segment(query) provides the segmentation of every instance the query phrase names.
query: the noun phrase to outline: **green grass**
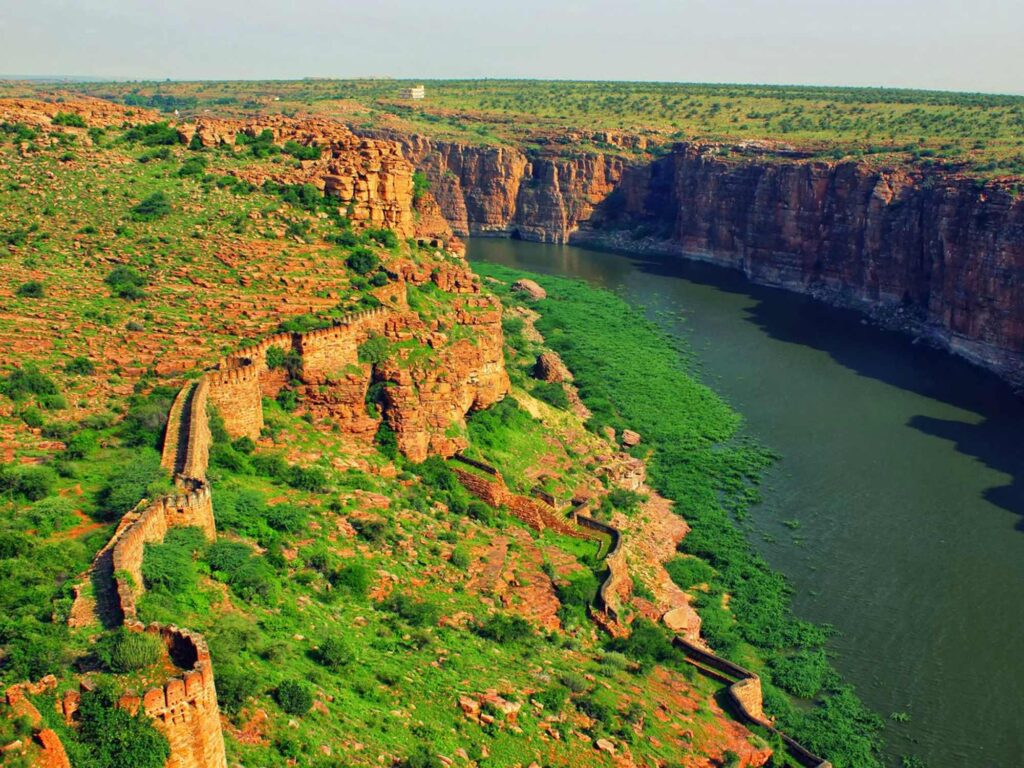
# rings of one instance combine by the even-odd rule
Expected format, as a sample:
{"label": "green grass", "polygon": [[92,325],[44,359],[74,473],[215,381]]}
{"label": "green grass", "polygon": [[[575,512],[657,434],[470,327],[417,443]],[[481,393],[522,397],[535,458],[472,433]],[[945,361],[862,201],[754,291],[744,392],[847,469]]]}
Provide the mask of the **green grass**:
{"label": "green grass", "polygon": [[[830,668],[823,650],[828,631],[793,617],[789,610],[789,585],[752,550],[735,518],[759,499],[757,485],[772,456],[743,436],[741,417],[691,372],[683,348],[614,294],[567,279],[528,275],[546,288],[549,297],[533,306],[541,315],[537,327],[574,373],[581,396],[594,413],[589,426],[637,429],[644,437],[643,452],[651,449],[650,482],[675,503],[692,528],[679,549],[708,563],[700,576],[709,577],[710,592],[699,596],[698,607],[704,620],[704,631],[719,653],[764,670],[766,709],[779,718],[779,725],[805,745],[829,758],[837,768],[879,767],[880,719],[868,711]],[[476,264],[477,272],[510,283],[524,273],[495,265]],[[783,686],[791,695],[811,701],[797,706],[782,692]],[[722,607],[724,594],[729,594],[728,610]]]}

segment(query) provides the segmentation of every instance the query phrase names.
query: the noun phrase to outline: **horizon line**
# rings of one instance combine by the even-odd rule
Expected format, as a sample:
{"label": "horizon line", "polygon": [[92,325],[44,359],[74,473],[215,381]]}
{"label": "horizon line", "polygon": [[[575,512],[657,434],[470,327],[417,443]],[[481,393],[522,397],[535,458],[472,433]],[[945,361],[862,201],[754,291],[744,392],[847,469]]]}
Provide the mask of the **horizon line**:
{"label": "horizon line", "polygon": [[0,82],[66,83],[111,84],[135,83],[148,85],[200,83],[249,83],[272,82],[287,83],[311,81],[358,81],[389,80],[397,82],[489,82],[604,83],[691,86],[729,86],[759,88],[809,89],[822,88],[842,90],[891,91],[1013,97],[1024,98],[1024,92],[969,90],[888,85],[846,85],[811,83],[661,80],[653,79],[599,79],[556,77],[523,77],[501,76],[466,77],[408,77],[387,75],[329,76],[308,75],[300,77],[267,78],[164,78],[112,77],[90,75],[20,74],[0,74]]}

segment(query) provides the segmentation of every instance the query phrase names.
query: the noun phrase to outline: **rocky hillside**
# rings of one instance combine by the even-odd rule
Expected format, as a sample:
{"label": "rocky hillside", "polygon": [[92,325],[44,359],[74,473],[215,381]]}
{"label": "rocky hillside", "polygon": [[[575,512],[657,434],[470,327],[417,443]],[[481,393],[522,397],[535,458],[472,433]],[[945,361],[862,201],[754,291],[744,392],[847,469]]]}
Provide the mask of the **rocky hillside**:
{"label": "rocky hillside", "polygon": [[[317,120],[266,119],[168,124],[143,111],[69,102],[0,101],[0,222],[3,310],[0,314],[0,578],[0,679],[7,694],[0,710],[4,764],[90,768],[217,768],[224,765],[525,766],[617,765],[758,766],[785,753],[761,707],[759,677],[715,657],[703,642],[691,598],[663,568],[689,527],[645,481],[641,434],[595,434],[568,372],[534,328],[525,347],[521,338],[530,310],[508,309],[470,269],[400,146]],[[505,362],[545,359],[535,379]]]}

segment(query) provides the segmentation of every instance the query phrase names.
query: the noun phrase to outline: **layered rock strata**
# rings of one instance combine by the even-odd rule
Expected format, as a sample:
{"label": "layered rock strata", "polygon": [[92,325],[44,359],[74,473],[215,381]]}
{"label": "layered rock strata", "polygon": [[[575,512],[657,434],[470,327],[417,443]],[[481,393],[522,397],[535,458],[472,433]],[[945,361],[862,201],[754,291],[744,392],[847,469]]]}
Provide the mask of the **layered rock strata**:
{"label": "layered rock strata", "polygon": [[525,152],[516,148],[478,146],[390,132],[376,134],[399,142],[409,160],[429,176],[432,192],[455,233],[511,237],[548,242],[577,242],[700,259],[741,270],[755,282],[786,288],[873,313],[882,320],[926,335],[939,345],[1020,384],[1024,382],[1024,200],[1013,180],[983,182],[947,171],[878,167],[862,162],[823,162],[742,148],[745,155],[717,145],[678,144],[659,156],[580,153]]}

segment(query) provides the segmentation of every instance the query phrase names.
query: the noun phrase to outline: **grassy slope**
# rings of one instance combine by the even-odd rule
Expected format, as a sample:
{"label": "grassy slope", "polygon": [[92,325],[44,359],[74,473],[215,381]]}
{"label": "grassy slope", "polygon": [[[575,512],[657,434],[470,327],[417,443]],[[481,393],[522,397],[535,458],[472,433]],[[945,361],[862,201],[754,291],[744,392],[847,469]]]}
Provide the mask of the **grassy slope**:
{"label": "grassy slope", "polygon": [[[530,613],[520,590],[553,586],[563,571],[598,569],[592,546],[551,536],[538,538],[495,511],[474,515],[443,470],[400,467],[398,477],[389,461],[268,402],[268,431],[258,448],[218,444],[210,473],[222,542],[214,549],[179,534],[147,552],[144,574],[151,587],[140,603],[141,617],[202,629],[210,639],[221,701],[229,717],[229,757],[252,766],[277,766],[290,757],[305,765],[335,765],[339,751],[356,766],[406,759],[426,744],[419,766],[438,766],[434,753],[489,751],[488,765],[575,765],[594,760],[593,738],[632,742],[634,754],[672,760],[684,754],[721,756],[723,717],[713,699],[717,687],[688,677],[679,666],[636,665],[606,650],[580,604],[557,632],[511,622],[497,640],[487,617]],[[0,499],[0,679],[5,684],[53,673],[69,688],[84,665],[97,679],[120,686],[88,631],[70,632],[65,623],[72,585],[110,534],[113,521],[142,497],[167,488],[155,454],[168,407],[183,368],[199,367],[315,304],[320,319],[359,299],[363,287],[343,264],[347,249],[322,242],[340,223],[264,192],[217,186],[223,170],[271,160],[219,151],[203,152],[209,174],[178,175],[195,153],[176,145],[145,147],[112,129],[88,142],[82,129],[50,144],[38,137],[25,158],[12,141],[0,142],[0,228],[4,241],[1,381],[6,387],[15,368],[33,362],[42,370],[33,390],[0,400],[6,466],[0,472],[6,491]],[[493,725],[476,725],[463,716],[456,697],[492,691],[524,705],[515,724],[500,715]],[[516,582],[507,602],[472,582],[487,553],[503,545]],[[554,448],[543,429],[520,414],[501,427],[515,432],[520,457],[549,455]],[[131,265],[143,279],[142,294],[123,299],[103,280],[117,263]],[[305,686],[318,703],[300,718],[282,708],[281,689],[286,680]],[[154,192],[164,192],[171,209],[150,221],[131,216],[131,207]],[[16,464],[47,476],[31,497],[7,481]],[[419,290],[416,301],[427,316],[443,311],[450,295]],[[140,689],[167,672],[150,664],[128,677]],[[36,278],[44,284],[42,298],[13,296],[17,286]],[[434,258],[401,244],[380,258]],[[273,455],[314,471],[282,476]],[[338,640],[331,667],[319,655],[329,637]],[[313,275],[317,283],[282,285],[278,278]],[[299,222],[303,243],[276,233]],[[68,371],[74,357],[87,358],[92,370]],[[510,468],[510,483],[527,471],[526,463]],[[0,717],[0,734],[12,736],[12,724]],[[88,749],[64,730],[69,746]],[[579,460],[564,476],[582,473]],[[654,715],[668,705],[669,719]]]}
{"label": "grassy slope", "polygon": [[[533,305],[543,315],[537,324],[550,346],[557,350],[574,373],[583,399],[594,412],[590,427],[635,428],[645,437],[641,452],[652,448],[651,478],[655,487],[674,501],[693,529],[679,549],[711,564],[709,591],[698,594],[697,603],[704,622],[704,633],[719,652],[763,672],[767,708],[791,734],[832,761],[837,767],[862,768],[879,765],[878,718],[866,710],[828,664],[824,652],[825,630],[793,618],[788,609],[788,585],[751,549],[735,519],[758,497],[756,484],[769,458],[764,451],[742,439],[742,418],[689,372],[677,343],[614,295],[567,279],[529,275],[547,289],[548,298]],[[477,263],[476,271],[510,282],[524,273],[499,266]],[[815,704],[795,706],[782,690]],[[692,569],[669,569],[681,577]],[[688,589],[703,579],[680,584]],[[726,610],[721,598],[730,595]]]}

